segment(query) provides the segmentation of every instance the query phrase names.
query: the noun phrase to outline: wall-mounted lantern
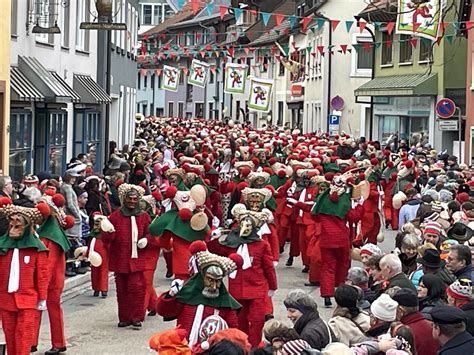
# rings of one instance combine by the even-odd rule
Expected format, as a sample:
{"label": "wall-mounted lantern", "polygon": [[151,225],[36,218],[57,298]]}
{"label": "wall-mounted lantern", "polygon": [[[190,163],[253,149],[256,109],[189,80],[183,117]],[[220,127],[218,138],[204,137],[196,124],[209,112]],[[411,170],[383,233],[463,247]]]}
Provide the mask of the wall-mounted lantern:
{"label": "wall-mounted lantern", "polygon": [[80,25],[80,29],[89,30],[127,30],[127,25],[124,23],[117,23],[111,22],[115,16],[113,13],[113,0],[96,0],[95,2],[97,13],[96,18],[98,22],[82,22]]}
{"label": "wall-mounted lantern", "polygon": [[58,10],[59,6],[66,7],[70,5],[68,0],[61,1],[55,0],[30,0],[28,4],[29,10],[29,23],[33,23],[34,25],[31,32],[33,33],[40,34],[46,33],[47,34],[57,34],[61,33],[60,29],[57,24],[58,20]]}

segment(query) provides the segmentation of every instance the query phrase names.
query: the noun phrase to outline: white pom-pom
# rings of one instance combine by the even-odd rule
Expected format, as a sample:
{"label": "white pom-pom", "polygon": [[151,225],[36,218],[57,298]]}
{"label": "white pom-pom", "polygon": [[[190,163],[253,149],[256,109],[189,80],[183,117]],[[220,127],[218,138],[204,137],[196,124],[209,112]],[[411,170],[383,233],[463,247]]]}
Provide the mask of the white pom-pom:
{"label": "white pom-pom", "polygon": [[209,342],[206,340],[201,343],[201,348],[204,350],[208,350],[210,346]]}

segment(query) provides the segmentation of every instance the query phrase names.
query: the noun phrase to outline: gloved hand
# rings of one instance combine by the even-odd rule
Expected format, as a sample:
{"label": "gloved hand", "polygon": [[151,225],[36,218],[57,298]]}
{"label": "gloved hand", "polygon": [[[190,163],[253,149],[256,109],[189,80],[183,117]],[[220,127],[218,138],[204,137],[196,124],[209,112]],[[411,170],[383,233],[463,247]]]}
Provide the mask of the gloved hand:
{"label": "gloved hand", "polygon": [[170,296],[174,297],[180,290],[182,287],[184,283],[184,281],[180,279],[176,279],[172,281],[170,291],[168,292]]}
{"label": "gloved hand", "polygon": [[137,247],[140,249],[142,249],[146,247],[148,242],[146,238],[142,238],[140,239],[139,239],[137,243]]}
{"label": "gloved hand", "polygon": [[220,220],[216,217],[214,216],[212,220],[212,226],[218,228],[220,225]]}
{"label": "gloved hand", "polygon": [[39,311],[43,311],[47,310],[46,300],[39,300],[38,303],[37,308]]}
{"label": "gloved hand", "polygon": [[278,261],[273,261],[274,268],[276,268],[278,265]]}
{"label": "gloved hand", "polygon": [[220,228],[218,228],[214,230],[211,233],[211,239],[210,239],[211,241],[217,239],[221,237],[221,232]]}
{"label": "gloved hand", "polygon": [[293,205],[297,203],[297,200],[293,198],[287,198],[287,202],[290,204],[294,204]]}
{"label": "gloved hand", "polygon": [[232,225],[233,221],[233,219],[227,219],[225,223],[226,223],[226,226],[230,227]]}
{"label": "gloved hand", "polygon": [[268,291],[268,295],[271,299],[273,297],[276,291],[277,290],[270,290]]}

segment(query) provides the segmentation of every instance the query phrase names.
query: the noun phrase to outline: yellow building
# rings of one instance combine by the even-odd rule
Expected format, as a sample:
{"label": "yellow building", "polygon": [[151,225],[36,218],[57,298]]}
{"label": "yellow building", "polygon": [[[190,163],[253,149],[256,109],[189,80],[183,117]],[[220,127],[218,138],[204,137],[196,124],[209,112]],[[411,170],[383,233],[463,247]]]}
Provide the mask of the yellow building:
{"label": "yellow building", "polygon": [[9,128],[10,106],[10,67],[11,17],[11,0],[0,0],[0,14],[2,14],[2,18],[0,21],[0,130],[1,134],[0,143],[0,168],[4,174],[8,174],[9,146]]}

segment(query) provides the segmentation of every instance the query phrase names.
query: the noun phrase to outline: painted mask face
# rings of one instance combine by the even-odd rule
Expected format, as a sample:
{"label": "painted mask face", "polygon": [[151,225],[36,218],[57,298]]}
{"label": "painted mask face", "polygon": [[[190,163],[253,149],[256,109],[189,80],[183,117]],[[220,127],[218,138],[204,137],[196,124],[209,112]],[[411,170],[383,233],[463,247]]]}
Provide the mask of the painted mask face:
{"label": "painted mask face", "polygon": [[130,192],[126,197],[125,199],[125,203],[128,209],[129,208],[130,210],[134,210],[137,206],[139,203],[139,199],[138,194],[134,192]]}
{"label": "painted mask face", "polygon": [[10,216],[9,221],[9,237],[13,239],[17,240],[21,239],[24,233],[27,222],[24,217],[23,217],[19,214],[15,214]]}
{"label": "painted mask face", "polygon": [[214,275],[210,273],[206,273],[204,276],[203,281],[204,287],[202,293],[205,297],[211,298],[215,298],[219,296],[219,290],[222,283],[222,277],[219,277]]}
{"label": "painted mask face", "polygon": [[248,218],[244,218],[240,223],[240,236],[245,238],[246,237],[250,236],[250,235],[252,232],[253,226],[251,220]]}
{"label": "painted mask face", "polygon": [[169,182],[171,186],[173,186],[177,187],[179,184],[181,179],[180,178],[178,175],[170,175],[168,179]]}
{"label": "painted mask face", "polygon": [[185,182],[186,186],[192,186],[196,183],[197,175],[193,173],[190,173],[186,174]]}
{"label": "painted mask face", "polygon": [[263,188],[265,185],[265,179],[260,177],[256,179],[255,179],[254,183],[254,187],[257,188]]}
{"label": "painted mask face", "polygon": [[248,208],[252,211],[256,211],[256,212],[260,211],[262,205],[262,201],[260,197],[256,195],[250,195],[247,203],[248,204]]}

